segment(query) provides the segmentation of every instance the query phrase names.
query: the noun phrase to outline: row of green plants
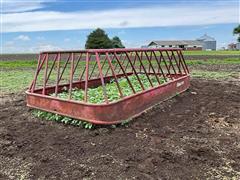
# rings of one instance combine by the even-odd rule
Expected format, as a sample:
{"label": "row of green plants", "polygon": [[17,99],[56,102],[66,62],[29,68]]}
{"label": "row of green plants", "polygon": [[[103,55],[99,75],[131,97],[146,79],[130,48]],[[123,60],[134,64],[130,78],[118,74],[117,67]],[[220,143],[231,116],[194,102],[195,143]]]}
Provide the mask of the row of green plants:
{"label": "row of green plants", "polygon": [[[72,125],[85,128],[87,129],[91,129],[95,127],[93,124],[83,121],[77,120],[72,118],[66,117],[56,114],[43,111],[39,110],[33,110],[33,115],[39,118],[44,119],[50,121],[54,121]],[[93,88],[89,88],[88,91],[88,102],[91,103],[99,104],[104,103],[103,86],[98,86],[100,87]],[[120,95],[115,81],[114,79],[107,83],[106,86],[107,94],[109,102],[111,102],[116,101],[120,99]],[[119,78],[118,81],[124,96],[128,96],[133,94],[133,92],[126,78]],[[84,99],[84,90],[75,88],[72,92],[72,99],[78,101],[83,101]],[[128,77],[132,84],[136,92],[138,92],[142,91],[141,85],[140,84],[136,76],[134,75],[130,75],[132,76],[128,76]],[[151,85],[146,75],[142,74],[138,75],[145,89],[150,89]],[[64,99],[67,99],[69,96],[69,92],[66,90],[57,95],[57,97]],[[149,77],[153,85],[153,86],[157,86],[158,82],[155,76],[151,75]],[[160,77],[159,78],[161,84],[166,82],[164,78]],[[55,94],[51,94],[51,96],[55,96]],[[124,121],[123,125],[127,123],[125,122]]]}

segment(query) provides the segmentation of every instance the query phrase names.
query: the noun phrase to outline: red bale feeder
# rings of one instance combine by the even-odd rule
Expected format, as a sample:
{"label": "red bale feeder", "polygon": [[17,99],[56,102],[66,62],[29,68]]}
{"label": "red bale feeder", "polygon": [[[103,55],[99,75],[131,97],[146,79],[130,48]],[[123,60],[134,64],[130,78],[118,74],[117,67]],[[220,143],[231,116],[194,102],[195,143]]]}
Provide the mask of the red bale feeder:
{"label": "red bale feeder", "polygon": [[[38,109],[70,117],[76,119],[87,121],[96,124],[115,124],[120,123],[133,117],[137,116],[149,108],[162,101],[172,97],[179,93],[183,92],[189,88],[190,81],[189,71],[184,59],[181,49],[175,48],[169,49],[102,49],[71,51],[57,51],[41,52],[39,56],[36,72],[33,80],[29,88],[26,92],[27,96],[27,106]],[[103,103],[98,104],[90,102],[91,98],[89,94],[90,90],[100,86],[102,87],[102,95],[104,99]],[[120,99],[112,101],[109,96],[109,92],[106,85],[114,81]],[[125,79],[129,88],[131,89],[130,96],[123,93],[124,89],[119,82]],[[79,89],[84,92],[81,100],[72,99],[73,91]],[[130,79],[133,75],[138,83],[140,90],[134,87]],[[144,75],[149,83],[150,87],[145,86],[140,77]],[[67,92],[68,96],[63,99],[58,95],[62,92]],[[155,83],[152,82],[155,77]]]}

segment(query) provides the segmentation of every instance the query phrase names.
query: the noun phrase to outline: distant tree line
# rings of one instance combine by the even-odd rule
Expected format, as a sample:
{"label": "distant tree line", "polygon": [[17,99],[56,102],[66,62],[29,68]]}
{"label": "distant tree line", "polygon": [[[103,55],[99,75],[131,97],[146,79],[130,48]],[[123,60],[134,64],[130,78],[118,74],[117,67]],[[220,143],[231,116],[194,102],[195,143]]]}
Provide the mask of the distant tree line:
{"label": "distant tree line", "polygon": [[119,37],[116,36],[111,39],[108,36],[105,32],[105,31],[99,28],[98,28],[92,32],[88,35],[87,40],[85,46],[86,49],[102,49],[119,48],[125,48],[121,41]]}

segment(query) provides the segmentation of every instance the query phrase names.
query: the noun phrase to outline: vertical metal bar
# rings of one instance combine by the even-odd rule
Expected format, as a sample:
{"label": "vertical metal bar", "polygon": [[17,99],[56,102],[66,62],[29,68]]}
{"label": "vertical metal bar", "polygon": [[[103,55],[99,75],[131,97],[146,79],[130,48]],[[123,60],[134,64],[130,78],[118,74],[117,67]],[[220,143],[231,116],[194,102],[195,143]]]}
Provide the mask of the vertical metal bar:
{"label": "vertical metal bar", "polygon": [[[155,71],[149,58],[145,50],[145,54],[149,63],[149,67],[151,67],[156,78],[158,82],[159,85],[160,83],[160,81]],[[150,74],[150,70],[149,68],[149,72]]]}
{"label": "vertical metal bar", "polygon": [[144,56],[142,56],[143,53],[141,51],[141,57],[139,55],[137,51],[136,50],[136,54],[139,60],[140,64],[142,67],[144,72],[147,77],[148,80],[151,86],[153,87],[153,85],[151,81],[145,68],[142,62],[142,59],[140,59]]}
{"label": "vertical metal bar", "polygon": [[47,52],[46,58],[45,69],[44,76],[44,80],[42,94],[45,95],[46,87],[47,71],[48,71],[48,54]]}
{"label": "vertical metal bar", "polygon": [[118,57],[117,56],[116,52],[114,52],[114,57],[115,57],[117,61],[120,66],[121,69],[129,84],[134,94],[136,93],[136,92],[132,84],[131,83],[131,82],[128,77],[129,76],[125,73],[124,69],[119,61]]}
{"label": "vertical metal bar", "polygon": [[161,67],[161,55],[160,58],[160,62],[158,62],[158,59],[155,52],[153,51],[154,56],[158,65],[158,67],[160,70],[166,82],[167,80],[167,79]]}
{"label": "vertical metal bar", "polygon": [[120,96],[122,99],[123,96],[123,92],[122,94],[121,88],[118,82],[117,77],[114,71],[113,64],[112,66],[111,59],[109,57],[108,51],[107,53],[106,51],[106,55],[108,62],[108,63],[112,72],[112,74],[114,77],[115,81],[117,85],[117,87],[119,91]]}
{"label": "vertical metal bar", "polygon": [[100,61],[98,52],[95,52],[97,64],[98,64],[99,71],[102,84],[103,89],[103,93],[105,100],[106,104],[110,103],[109,102],[108,99],[105,85],[102,71]]}
{"label": "vertical metal bar", "polygon": [[134,72],[134,73],[136,76],[143,91],[144,90],[145,90],[144,86],[141,81],[131,61],[131,60],[128,55],[126,51],[125,53],[127,58]]}
{"label": "vertical metal bar", "polygon": [[171,65],[172,67],[175,75],[176,73],[176,71],[172,63],[172,57],[170,57],[168,51],[167,50],[165,51],[168,57],[170,65],[169,64],[169,68]]}
{"label": "vertical metal bar", "polygon": [[71,58],[72,56],[71,61],[71,65],[70,74],[69,89],[69,101],[71,99],[72,93],[73,78],[74,64],[74,53],[71,53]]}
{"label": "vertical metal bar", "polygon": [[89,73],[89,54],[87,51],[86,58],[86,67],[85,65],[86,69],[85,82],[85,86],[84,95],[85,93],[84,97],[84,101],[87,102],[88,100],[88,83],[89,77],[88,79]]}
{"label": "vertical metal bar", "polygon": [[61,53],[58,53],[57,66],[57,76],[55,90],[55,95],[57,98],[58,90],[59,81],[60,71],[60,65]]}

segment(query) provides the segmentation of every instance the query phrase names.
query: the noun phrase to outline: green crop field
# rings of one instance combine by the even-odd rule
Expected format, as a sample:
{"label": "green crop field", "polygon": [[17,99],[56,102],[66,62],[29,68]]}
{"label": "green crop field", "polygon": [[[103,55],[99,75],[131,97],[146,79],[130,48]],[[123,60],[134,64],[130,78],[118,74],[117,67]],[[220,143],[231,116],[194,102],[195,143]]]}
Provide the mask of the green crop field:
{"label": "green crop field", "polygon": [[[21,60],[23,61],[0,61],[0,74],[1,72],[0,85],[1,85],[0,90],[1,94],[5,94],[23,91],[27,89],[33,78],[36,66],[37,66],[37,61],[27,61]],[[207,60],[187,60],[186,63],[190,66],[190,70],[191,70],[191,66],[200,65],[239,65],[240,63],[240,58],[228,58],[219,60],[217,59],[212,59],[214,58]],[[230,73],[221,71],[222,70],[212,72],[195,69],[194,68],[191,72],[192,76],[196,77],[215,78],[225,78],[230,77],[233,75],[237,75],[240,73],[234,71]],[[157,65],[155,64],[153,63],[153,65]]]}

